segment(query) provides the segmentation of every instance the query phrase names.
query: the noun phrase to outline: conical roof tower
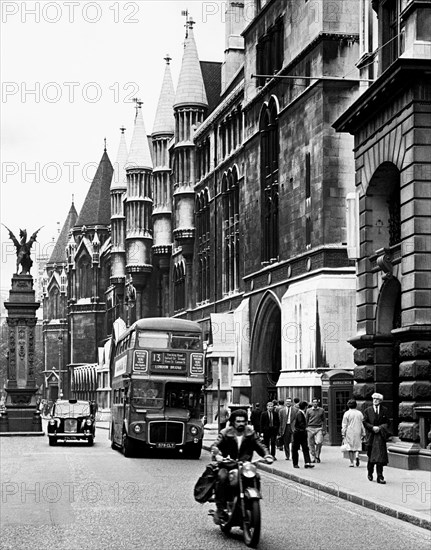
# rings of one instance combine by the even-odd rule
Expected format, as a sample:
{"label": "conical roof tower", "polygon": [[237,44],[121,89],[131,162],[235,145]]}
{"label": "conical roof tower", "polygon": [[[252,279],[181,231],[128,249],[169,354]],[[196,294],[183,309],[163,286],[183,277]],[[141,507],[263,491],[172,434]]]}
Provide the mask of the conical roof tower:
{"label": "conical roof tower", "polygon": [[[152,217],[153,225],[153,245],[152,250],[154,261],[162,276],[162,288],[169,288],[169,271],[172,243],[172,200],[169,159],[169,144],[174,134],[174,115],[173,106],[175,94],[170,68],[171,59],[168,54],[165,58],[166,66],[153,128],[152,138],[154,163],[153,176],[153,190],[154,204]],[[159,306],[162,316],[169,315],[169,305],[166,293],[159,296],[160,302]]]}
{"label": "conical roof tower", "polygon": [[136,100],[136,112],[134,129],[126,165],[126,170],[131,169],[145,169],[152,170],[153,165],[143,118],[141,106],[142,106],[142,102]]}
{"label": "conical roof tower", "polygon": [[124,202],[125,196],[127,189],[126,166],[128,155],[127,146],[125,138],[125,128],[122,126],[120,141],[116,161],[114,165],[114,172],[111,185],[111,276],[110,278],[111,284],[120,284],[124,283],[126,270],[125,237],[125,225]]}
{"label": "conical roof tower", "polygon": [[113,173],[113,167],[109,158],[105,147],[104,151],[97,170],[75,225],[75,227],[102,225],[109,226],[111,213],[110,210],[110,189]]}
{"label": "conical roof tower", "polygon": [[194,37],[193,28],[194,22],[189,18],[186,24],[187,31],[184,46],[184,50],[181,69],[175,97],[174,106],[175,108],[192,105],[204,107],[208,107],[208,103],[197,49]]}
{"label": "conical roof tower", "polygon": [[153,127],[152,137],[159,134],[164,134],[173,135],[174,131],[174,119],[173,106],[175,98],[175,92],[170,67],[171,59],[168,54],[165,58],[166,63],[164,75]]}
{"label": "conical roof tower", "polygon": [[[176,243],[176,248],[180,248],[186,267],[186,287],[185,308],[192,307],[192,297],[189,291],[192,287],[194,243],[195,236],[194,215],[194,206],[195,196],[194,192],[195,176],[195,145],[193,139],[194,129],[198,127],[204,120],[208,105],[202,74],[193,33],[193,21],[188,17],[186,27],[186,36],[181,70],[174,103],[175,119],[175,138],[174,153],[175,157],[174,186],[174,207],[176,224],[173,233]],[[179,261],[182,257],[176,256]]]}
{"label": "conical roof tower", "polygon": [[78,216],[73,200],[72,203],[58,238],[55,245],[52,253],[46,265],[47,268],[53,268],[55,264],[59,267],[67,262],[67,254],[66,250],[69,239],[69,233],[71,229],[75,226]]}
{"label": "conical roof tower", "polygon": [[153,269],[152,262],[151,249],[153,241],[152,230],[152,161],[141,109],[142,101],[135,100],[136,106],[135,125],[126,168],[127,178],[127,188],[125,202],[126,234],[126,273],[130,275],[130,279],[136,293],[136,305],[135,312],[136,318],[144,317],[147,313],[145,298],[142,292]]}

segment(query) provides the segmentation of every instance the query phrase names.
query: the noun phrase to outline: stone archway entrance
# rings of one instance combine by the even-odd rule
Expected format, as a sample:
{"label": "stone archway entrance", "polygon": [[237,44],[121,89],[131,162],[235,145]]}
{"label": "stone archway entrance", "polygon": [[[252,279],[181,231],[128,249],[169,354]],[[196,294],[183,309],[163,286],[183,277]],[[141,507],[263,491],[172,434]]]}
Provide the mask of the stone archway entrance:
{"label": "stone archway entrance", "polygon": [[396,278],[389,278],[383,283],[377,304],[376,317],[375,354],[375,377],[376,391],[383,393],[385,400],[385,404],[388,408],[392,419],[392,428],[396,436],[399,419],[398,411],[400,402],[399,393],[399,343],[392,333],[394,329],[400,328],[401,324],[401,286],[399,282]]}
{"label": "stone archway entrance", "polygon": [[258,402],[262,404],[264,410],[267,400],[277,399],[277,389],[276,385],[281,371],[281,311],[280,306],[273,295],[268,295],[264,299],[257,315],[255,324],[253,328],[251,352],[251,367],[250,376],[252,389],[251,390],[251,398],[253,403]]}

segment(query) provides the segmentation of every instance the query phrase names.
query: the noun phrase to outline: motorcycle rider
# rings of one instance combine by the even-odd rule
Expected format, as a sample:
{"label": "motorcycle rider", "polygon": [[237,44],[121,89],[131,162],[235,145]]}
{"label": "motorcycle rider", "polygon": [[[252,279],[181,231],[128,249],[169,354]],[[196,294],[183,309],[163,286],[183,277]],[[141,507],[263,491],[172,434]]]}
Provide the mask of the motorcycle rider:
{"label": "motorcycle rider", "polygon": [[[217,462],[221,462],[225,458],[242,461],[251,461],[254,450],[264,458],[267,463],[272,463],[273,459],[265,445],[261,442],[258,434],[256,433],[251,425],[247,425],[247,412],[241,408],[231,413],[229,420],[229,425],[220,432],[217,439],[211,448],[212,454]],[[226,506],[227,498],[227,493],[229,486],[228,469],[224,467],[220,467],[218,474],[218,478],[215,493],[215,501],[217,509],[214,515],[214,521],[217,523],[227,520]]]}

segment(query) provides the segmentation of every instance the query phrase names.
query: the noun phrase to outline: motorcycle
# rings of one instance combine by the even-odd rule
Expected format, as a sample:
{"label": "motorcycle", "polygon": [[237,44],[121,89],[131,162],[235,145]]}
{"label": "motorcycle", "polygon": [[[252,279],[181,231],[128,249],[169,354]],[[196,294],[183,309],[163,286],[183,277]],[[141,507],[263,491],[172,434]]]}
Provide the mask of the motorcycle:
{"label": "motorcycle", "polygon": [[[262,498],[260,490],[260,481],[255,463],[266,460],[262,458],[251,461],[242,462],[228,458],[218,463],[228,470],[230,495],[230,500],[227,501],[226,518],[221,520],[217,521],[221,529],[224,534],[229,534],[232,528],[236,526],[240,527],[243,531],[243,536],[245,544],[249,547],[255,548],[258,544],[261,530],[261,520],[260,501]],[[208,514],[213,516],[215,521],[215,510],[210,510]]]}

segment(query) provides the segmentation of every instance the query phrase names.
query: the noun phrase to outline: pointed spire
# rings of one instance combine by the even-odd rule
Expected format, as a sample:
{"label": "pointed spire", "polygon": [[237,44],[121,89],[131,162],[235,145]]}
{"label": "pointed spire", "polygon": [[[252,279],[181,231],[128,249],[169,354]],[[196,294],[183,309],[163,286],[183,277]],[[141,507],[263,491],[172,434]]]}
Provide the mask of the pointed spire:
{"label": "pointed spire", "polygon": [[193,30],[193,22],[190,18],[186,24],[187,31],[184,46],[184,50],[181,69],[174,103],[174,108],[186,105],[194,105],[206,107],[208,106],[207,98],[196,45]]}
{"label": "pointed spire", "polygon": [[110,188],[113,172],[113,167],[106,151],[104,151],[92,183],[86,197],[77,221],[75,227],[86,226],[102,225],[105,226],[110,224],[110,218],[111,214],[110,205]]}
{"label": "pointed spire", "polygon": [[67,216],[57,240],[47,265],[51,266],[55,263],[60,264],[66,261],[67,257],[66,253],[66,249],[68,242],[69,236],[69,232],[74,226],[78,217],[78,216],[73,200]]}
{"label": "pointed spire", "polygon": [[155,117],[152,135],[157,134],[174,134],[174,120],[173,105],[175,98],[175,92],[170,67],[170,62],[171,58],[168,54],[165,58],[166,64],[164,76]]}
{"label": "pointed spire", "polygon": [[127,185],[126,171],[125,168],[127,162],[128,156],[127,146],[124,133],[126,128],[121,127],[121,136],[116,160],[114,164],[114,171],[112,180],[111,185],[111,189],[126,189]]}
{"label": "pointed spire", "polygon": [[135,125],[129,153],[126,165],[126,170],[136,168],[144,169],[146,168],[151,170],[153,166],[147,137],[141,108],[142,102],[136,99],[135,98],[136,108]]}

